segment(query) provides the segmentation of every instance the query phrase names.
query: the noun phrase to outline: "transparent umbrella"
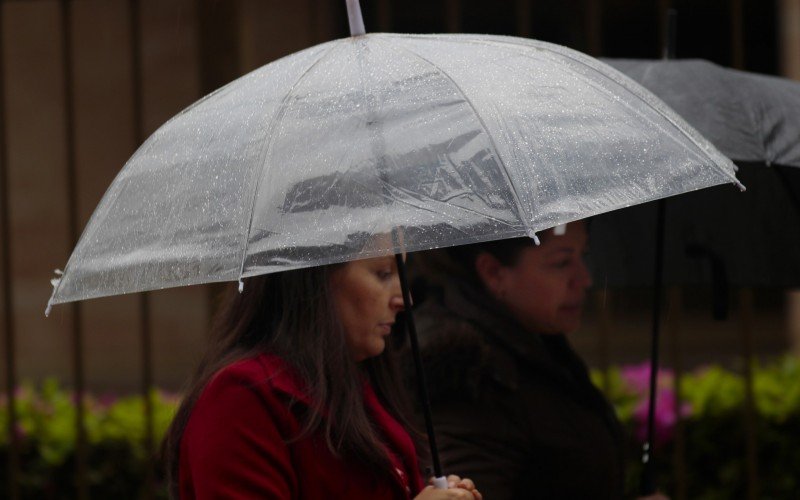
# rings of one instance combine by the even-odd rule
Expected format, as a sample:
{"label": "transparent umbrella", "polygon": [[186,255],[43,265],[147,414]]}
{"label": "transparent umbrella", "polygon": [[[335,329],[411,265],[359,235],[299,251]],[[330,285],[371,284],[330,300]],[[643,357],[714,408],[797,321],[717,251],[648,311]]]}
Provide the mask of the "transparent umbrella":
{"label": "transparent umbrella", "polygon": [[[82,299],[201,283],[241,280],[249,276],[391,254],[504,238],[535,235],[537,231],[607,211],[723,183],[737,183],[732,163],[651,93],[607,65],[578,52],[548,43],[502,36],[363,34],[363,25],[355,14],[351,37],[314,46],[257,69],[195,103],[159,128],[129,159],[95,210],[55,287],[48,306]],[[369,244],[374,235],[396,235],[385,249]]]}
{"label": "transparent umbrella", "polygon": [[498,36],[369,34],[320,44],[262,67],[198,101],[159,128],[127,162],[97,207],[53,292],[50,304],[110,295],[201,283],[235,280],[259,274],[364,258],[362,236],[402,228],[404,245],[389,251],[412,251],[485,240],[528,235],[559,224],[646,201],[727,182],[736,182],[733,165],[687,124],[650,93],[606,65],[580,53],[548,43]]}

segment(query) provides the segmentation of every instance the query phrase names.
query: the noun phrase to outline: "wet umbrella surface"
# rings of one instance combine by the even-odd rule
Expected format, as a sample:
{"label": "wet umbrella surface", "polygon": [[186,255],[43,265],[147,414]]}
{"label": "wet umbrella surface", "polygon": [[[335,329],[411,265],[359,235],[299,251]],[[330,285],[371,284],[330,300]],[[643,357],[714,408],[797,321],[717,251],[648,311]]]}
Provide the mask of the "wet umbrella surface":
{"label": "wet umbrella surface", "polygon": [[[54,290],[51,304],[103,296],[209,282],[232,281],[259,274],[346,261],[388,252],[409,251],[526,235],[569,221],[639,203],[735,180],[733,164],[648,91],[597,60],[558,45],[501,36],[367,34],[317,45],[264,66],[198,101],[158,129],[124,166],[95,211]],[[370,235],[401,231],[394,249],[364,250]]]}

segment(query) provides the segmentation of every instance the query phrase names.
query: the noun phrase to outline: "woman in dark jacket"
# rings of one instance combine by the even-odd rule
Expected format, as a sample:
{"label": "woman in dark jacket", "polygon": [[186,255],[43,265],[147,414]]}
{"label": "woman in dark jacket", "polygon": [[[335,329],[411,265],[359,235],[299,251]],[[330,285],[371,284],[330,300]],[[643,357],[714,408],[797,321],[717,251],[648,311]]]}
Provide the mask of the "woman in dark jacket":
{"label": "woman in dark jacket", "polygon": [[286,272],[248,280],[242,294],[233,292],[217,322],[210,348],[166,437],[167,460],[173,495],[183,498],[337,499],[482,499],[471,480],[450,476],[450,489],[435,490],[424,485],[412,435],[408,433],[400,388],[394,375],[389,338],[395,318],[403,306],[394,256],[388,256],[323,267]]}
{"label": "woman in dark jacket", "polygon": [[573,350],[565,335],[579,328],[584,297],[591,280],[582,258],[588,244],[585,223],[580,221],[540,234],[540,246],[525,237],[447,249],[448,260],[437,262],[440,280],[415,314],[429,387],[435,424],[443,465],[471,476],[479,484],[484,495],[491,500],[544,499],[617,499],[623,495],[623,448],[621,427],[612,408],[590,381],[586,367]]}

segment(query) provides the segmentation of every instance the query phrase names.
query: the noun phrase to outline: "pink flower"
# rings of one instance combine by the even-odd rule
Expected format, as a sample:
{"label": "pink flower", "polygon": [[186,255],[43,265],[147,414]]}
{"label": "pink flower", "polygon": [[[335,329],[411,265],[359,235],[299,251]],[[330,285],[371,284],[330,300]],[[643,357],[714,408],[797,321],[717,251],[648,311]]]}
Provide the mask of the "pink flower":
{"label": "pink flower", "polygon": [[107,408],[113,405],[118,399],[116,395],[112,393],[106,393],[101,395],[97,398],[97,402],[100,408]]}
{"label": "pink flower", "polygon": [[[640,394],[645,396],[649,393],[650,375],[650,362],[646,361],[638,365],[631,365],[621,369],[621,376],[627,385]],[[674,383],[674,375],[672,370],[662,368],[658,370],[657,385],[660,387],[673,387]]]}
{"label": "pink flower", "polygon": [[[654,418],[654,446],[660,446],[666,444],[674,438],[674,430],[679,418],[691,415],[691,407],[686,403],[682,403],[679,409],[676,404],[674,388],[674,373],[668,369],[660,369],[658,373],[657,384],[656,404]],[[626,385],[638,395],[639,401],[633,413],[633,419],[636,426],[636,438],[643,443],[647,437],[647,429],[650,377],[650,361],[643,363],[626,367],[621,370],[621,376]]]}
{"label": "pink flower", "polygon": [[[679,418],[691,415],[691,406],[687,403],[682,403],[679,409],[676,405],[675,392],[670,388],[659,388],[656,397],[656,404],[654,418],[654,446],[661,446],[670,442],[674,437],[674,430]],[[637,406],[633,415],[636,426],[636,438],[641,442],[645,442],[647,435],[648,403],[648,398],[644,398]]]}

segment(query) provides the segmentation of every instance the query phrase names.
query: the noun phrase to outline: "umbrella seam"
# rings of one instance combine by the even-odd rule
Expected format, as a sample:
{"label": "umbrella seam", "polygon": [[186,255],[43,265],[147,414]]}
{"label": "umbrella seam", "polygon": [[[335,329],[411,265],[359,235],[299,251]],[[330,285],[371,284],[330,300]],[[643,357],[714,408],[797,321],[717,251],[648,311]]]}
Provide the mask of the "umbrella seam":
{"label": "umbrella seam", "polygon": [[325,52],[298,77],[283,99],[279,109],[274,115],[273,121],[267,134],[268,142],[264,150],[263,157],[261,163],[260,175],[257,177],[250,203],[249,219],[243,243],[242,255],[238,279],[240,283],[240,291],[241,289],[241,281],[244,269],[252,226],[257,195],[261,182],[265,175],[268,169],[267,160],[273,145],[275,136],[274,134],[280,124],[288,106],[288,102],[297,87],[306,76],[323,60],[330,54],[337,45],[333,45]]}
{"label": "umbrella seam", "polygon": [[[554,44],[533,40],[526,40],[524,44],[512,37],[497,36],[493,38],[479,41],[461,37],[453,36],[453,40],[464,43],[471,43],[479,45],[490,44],[504,45],[514,47],[520,47],[533,46],[541,50],[549,50],[571,60],[592,71],[598,73],[621,86],[638,99],[643,101],[647,104],[663,118],[677,128],[680,133],[698,147],[713,163],[715,168],[722,171],[740,190],[744,187],[735,175],[723,168],[713,160],[704,146],[699,143],[677,123],[659,106],[652,106],[635,88],[640,87],[648,92],[644,87],[611,66],[589,56],[569,49],[563,50],[564,48]],[[613,80],[593,66],[592,61],[608,67],[623,77],[619,80]],[[404,38],[450,38],[450,36],[435,35],[425,36],[405,35]],[[409,49],[405,49],[441,70],[438,66]],[[636,87],[631,87],[628,82],[634,83]],[[577,58],[572,52],[581,55]],[[659,98],[653,94],[656,99],[661,102]],[[678,116],[680,120],[685,122],[682,118]],[[442,73],[449,77],[443,70]],[[686,126],[692,127],[687,122]]]}
{"label": "umbrella seam", "polygon": [[[630,94],[642,101],[670,123],[686,138],[698,147],[714,163],[714,167],[720,170],[740,188],[744,187],[733,174],[723,168],[713,160],[704,146],[684,130],[680,123],[675,121],[663,108],[662,100],[643,86],[617,69],[596,59],[576,51],[567,50],[554,44],[546,43],[540,48],[549,50],[571,60],[579,65],[612,81],[624,88]],[[614,74],[605,74],[592,64],[596,62],[609,68],[624,78],[618,79],[609,78]],[[503,39],[504,40],[487,40],[488,43],[525,47],[525,44]],[[653,105],[640,93],[639,88],[650,94],[655,98],[658,106]],[[670,109],[675,116],[688,127],[694,130],[692,126],[676,113]],[[709,145],[716,149],[707,139]],[[635,86],[629,86],[632,82]],[[596,89],[599,87],[593,85]]]}
{"label": "umbrella seam", "polygon": [[[397,47],[407,52],[421,60],[427,63],[434,68],[451,83],[467,103],[480,124],[488,139],[493,151],[508,182],[518,208],[522,213],[522,221],[528,232],[532,232],[532,228],[528,221],[527,217],[530,215],[526,213],[525,208],[521,201],[504,161],[500,155],[496,144],[493,137],[489,132],[488,127],[470,99],[454,79],[443,69],[438,65],[409,48],[397,45]],[[386,44],[393,48],[395,47],[391,44]],[[531,215],[530,220],[533,220]]]}

